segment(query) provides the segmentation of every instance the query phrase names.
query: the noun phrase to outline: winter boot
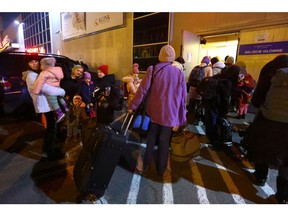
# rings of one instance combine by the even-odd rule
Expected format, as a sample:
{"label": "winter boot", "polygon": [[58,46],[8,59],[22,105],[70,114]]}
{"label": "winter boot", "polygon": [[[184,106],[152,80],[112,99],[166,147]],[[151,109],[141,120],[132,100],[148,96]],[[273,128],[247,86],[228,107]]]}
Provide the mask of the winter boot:
{"label": "winter boot", "polygon": [[70,110],[69,109],[65,100],[63,97],[58,97],[58,101],[62,111],[66,113]]}
{"label": "winter boot", "polygon": [[63,120],[64,120],[65,115],[62,111],[61,108],[59,108],[55,110],[56,116],[56,123],[58,123],[62,121]]}
{"label": "winter boot", "polygon": [[66,114],[69,110],[69,109],[66,103],[64,104],[63,105],[63,109]]}

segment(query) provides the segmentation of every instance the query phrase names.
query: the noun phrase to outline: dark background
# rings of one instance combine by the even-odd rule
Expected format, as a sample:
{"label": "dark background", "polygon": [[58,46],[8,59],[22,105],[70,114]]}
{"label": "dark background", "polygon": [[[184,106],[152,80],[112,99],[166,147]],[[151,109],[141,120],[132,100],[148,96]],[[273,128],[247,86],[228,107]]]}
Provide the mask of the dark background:
{"label": "dark background", "polygon": [[5,30],[20,14],[20,12],[0,12],[0,16],[2,17],[3,21],[3,26]]}

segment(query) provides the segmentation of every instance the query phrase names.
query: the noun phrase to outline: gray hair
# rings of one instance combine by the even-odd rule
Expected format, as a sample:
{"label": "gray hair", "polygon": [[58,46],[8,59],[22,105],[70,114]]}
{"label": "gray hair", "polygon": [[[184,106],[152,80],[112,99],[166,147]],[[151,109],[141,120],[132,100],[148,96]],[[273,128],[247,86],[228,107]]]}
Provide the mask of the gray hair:
{"label": "gray hair", "polygon": [[56,59],[53,57],[48,57],[41,59],[40,63],[42,67],[46,68],[50,67],[54,67],[56,63]]}

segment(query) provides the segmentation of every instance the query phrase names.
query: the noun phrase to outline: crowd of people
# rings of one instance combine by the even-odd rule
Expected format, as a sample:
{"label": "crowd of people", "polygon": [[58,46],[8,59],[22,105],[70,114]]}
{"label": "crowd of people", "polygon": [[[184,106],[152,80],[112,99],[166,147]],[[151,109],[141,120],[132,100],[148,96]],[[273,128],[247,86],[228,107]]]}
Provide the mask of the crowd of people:
{"label": "crowd of people", "polygon": [[[259,184],[264,184],[267,178],[269,167],[274,164],[279,168],[276,196],[280,204],[288,201],[288,139],[287,134],[288,112],[287,108],[288,94],[287,90],[288,82],[288,55],[280,55],[265,65],[261,71],[257,84],[255,80],[247,70],[245,63],[240,61],[234,62],[233,56],[226,56],[224,62],[218,57],[204,56],[198,66],[193,68],[186,81],[183,72],[185,68],[185,60],[181,57],[175,58],[175,49],[169,45],[164,45],[159,52],[159,63],[149,67],[143,77],[139,78],[139,64],[135,62],[127,75],[120,80],[116,80],[115,75],[109,73],[109,65],[100,65],[97,69],[97,78],[92,80],[91,73],[81,65],[75,65],[72,69],[70,74],[64,74],[61,68],[55,66],[56,60],[52,58],[43,58],[40,62],[34,59],[29,60],[27,71],[23,72],[23,78],[26,82],[36,113],[41,113],[45,119],[45,132],[43,146],[43,154],[47,155],[47,160],[54,161],[65,157],[62,147],[56,140],[57,124],[64,124],[67,128],[66,143],[79,142],[81,128],[81,124],[94,117],[99,124],[109,124],[115,120],[114,115],[115,110],[125,109],[129,113],[136,112],[149,94],[148,102],[146,111],[150,118],[150,123],[146,141],[147,147],[144,156],[143,167],[138,170],[141,174],[150,168],[153,157],[154,146],[158,144],[158,150],[157,170],[159,175],[164,175],[168,164],[170,140],[173,132],[190,124],[197,125],[200,121],[204,123],[206,134],[212,147],[216,150],[221,150],[222,146],[232,141],[227,138],[227,112],[237,112],[237,119],[245,119],[250,103],[259,110],[253,123],[248,127],[246,137],[249,154],[249,159],[255,163],[255,170],[254,177]],[[121,93],[120,82],[124,83],[122,90],[127,91],[127,107],[123,107],[122,103],[118,99],[124,95]]]}
{"label": "crowd of people", "polygon": [[[93,82],[90,72],[84,70],[82,65],[75,65],[71,70],[71,74],[64,74],[61,67],[55,67],[56,61],[54,57],[46,57],[39,61],[35,59],[29,59],[27,71],[24,71],[22,79],[26,82],[28,90],[33,102],[35,113],[42,114],[42,121],[45,131],[43,146],[42,155],[46,157],[48,161],[53,161],[65,158],[65,152],[63,152],[63,144],[57,141],[57,134],[59,125],[66,127],[66,138],[65,143],[68,144],[72,142],[80,143],[81,125],[92,118],[96,119],[97,123],[108,124],[114,120],[114,107],[109,96],[110,90],[116,85],[114,74],[108,75],[108,65],[102,65],[98,67],[97,79]],[[108,100],[107,104],[103,101]]]}
{"label": "crowd of people", "polygon": [[[248,127],[244,135],[248,158],[254,165],[255,171],[253,174],[254,183],[263,187],[267,180],[270,167],[278,169],[278,175],[276,181],[276,192],[275,196],[280,204],[288,204],[288,139],[287,134],[288,112],[287,108],[288,96],[288,55],[278,55],[261,69],[257,84],[253,77],[247,72],[245,63],[240,61],[235,63],[233,58],[228,56],[225,58],[225,62],[221,62],[216,56],[210,59],[210,63],[206,55],[202,60],[200,66],[207,60],[205,66],[212,70],[212,76],[203,72],[203,81],[197,86],[189,85],[189,97],[191,101],[187,107],[189,112],[195,113],[198,112],[197,105],[201,102],[204,113],[203,121],[205,126],[206,134],[209,139],[211,145],[217,149],[223,144],[227,144],[223,138],[223,133],[229,132],[223,122],[229,111],[236,112],[238,119],[245,119],[248,111],[248,107],[250,103],[258,109],[253,122]],[[195,119],[200,117],[194,114],[194,119],[187,118],[190,123],[198,123]],[[191,79],[192,70],[188,80]]]}

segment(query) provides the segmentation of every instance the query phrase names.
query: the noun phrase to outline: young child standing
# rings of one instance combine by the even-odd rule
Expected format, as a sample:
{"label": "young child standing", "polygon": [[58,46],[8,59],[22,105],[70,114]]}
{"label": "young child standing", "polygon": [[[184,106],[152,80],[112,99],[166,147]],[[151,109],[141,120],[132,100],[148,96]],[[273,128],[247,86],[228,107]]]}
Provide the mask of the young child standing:
{"label": "young child standing", "polygon": [[94,107],[93,92],[95,87],[93,82],[91,79],[91,74],[85,70],[83,80],[81,87],[81,94],[83,102],[86,104],[86,112],[89,116],[93,118],[95,114]]}
{"label": "young child standing", "polygon": [[[45,83],[51,86],[58,87],[60,88],[60,83],[61,79],[63,79],[64,75],[61,67],[55,67],[56,61],[56,59],[52,57],[47,57],[40,60],[41,67],[41,71],[42,70],[35,81],[33,89],[33,93],[37,95],[40,94],[44,84]],[[61,107],[60,109],[60,105],[61,105],[64,111],[67,112],[68,108],[66,103],[63,97],[59,96],[46,95],[47,100],[49,104],[55,112],[56,114],[56,121],[57,123],[63,120],[65,116],[65,113],[63,113]]]}
{"label": "young child standing", "polygon": [[239,101],[238,114],[237,118],[240,119],[245,119],[245,117],[248,111],[248,107],[250,103],[251,97],[252,99],[252,94],[255,87],[255,83],[254,80],[250,74],[247,74],[246,76],[242,74],[239,74],[238,79],[237,90],[239,93]]}
{"label": "young child standing", "polygon": [[70,143],[72,137],[74,142],[78,142],[79,134],[78,129],[79,131],[80,125],[83,121],[85,121],[89,120],[89,116],[86,113],[85,108],[86,104],[82,101],[82,97],[79,95],[75,95],[73,98],[72,102],[71,102],[69,111],[65,120],[66,122],[65,121],[67,128],[67,137],[65,143]]}

